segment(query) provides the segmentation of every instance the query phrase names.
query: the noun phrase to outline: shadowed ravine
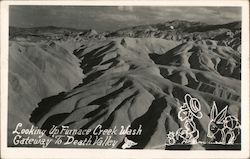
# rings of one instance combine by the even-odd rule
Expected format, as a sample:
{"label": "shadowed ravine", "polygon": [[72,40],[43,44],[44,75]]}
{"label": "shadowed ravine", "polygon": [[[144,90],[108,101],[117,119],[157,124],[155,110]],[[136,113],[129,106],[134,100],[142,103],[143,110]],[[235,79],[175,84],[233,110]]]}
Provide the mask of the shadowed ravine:
{"label": "shadowed ravine", "polygon": [[[160,149],[173,149],[164,145],[166,135],[170,131],[175,131],[180,128],[182,124],[178,117],[178,112],[186,94],[190,94],[200,101],[203,118],[195,120],[196,125],[200,132],[199,141],[209,141],[207,134],[211,108],[215,100],[219,111],[228,105],[227,115],[233,115],[240,119],[241,89],[241,54],[238,46],[230,46],[229,41],[222,41],[228,45],[221,45],[219,38],[226,33],[221,28],[225,27],[236,36],[240,30],[232,25],[200,26],[191,23],[188,28],[178,28],[178,35],[182,35],[182,39],[177,37],[177,32],[160,31],[161,37],[155,34],[144,36],[143,31],[137,32],[131,28],[131,37],[127,35],[126,29],[111,33],[101,38],[96,35],[89,37],[84,37],[87,33],[77,37],[75,48],[63,49],[73,40],[48,42],[43,45],[32,46],[33,55],[29,51],[29,46],[14,40],[10,46],[10,50],[15,53],[11,54],[10,59],[14,63],[10,67],[10,81],[9,85],[10,91],[14,95],[10,95],[11,100],[10,104],[14,105],[20,101],[22,107],[27,103],[26,98],[16,97],[17,91],[30,97],[29,109],[24,109],[30,118],[25,120],[28,124],[32,124],[48,132],[54,124],[59,127],[68,125],[71,129],[92,129],[101,124],[103,129],[121,128],[121,126],[137,129],[141,126],[142,130],[141,135],[112,135],[113,139],[118,141],[114,148],[121,148],[126,138],[138,143],[130,149],[154,148],[158,145],[163,145]],[[189,39],[193,34],[191,27],[195,27],[201,31],[200,38]],[[75,139],[80,140],[90,136],[93,132],[88,135],[74,135]],[[186,149],[195,148],[190,144],[177,149]],[[32,57],[42,55],[41,62],[37,63],[37,58]],[[101,148],[87,145],[83,148]],[[210,145],[201,147],[211,149]],[[27,78],[34,74],[36,78]],[[23,69],[24,74],[17,74]],[[37,65],[29,69],[29,65]],[[208,33],[213,30],[213,36]],[[71,53],[65,50],[74,50]],[[9,120],[15,124],[14,119]],[[241,140],[236,140],[238,145]],[[106,135],[98,135],[99,138]],[[66,147],[77,147],[69,145]],[[55,145],[48,145],[55,148]]]}

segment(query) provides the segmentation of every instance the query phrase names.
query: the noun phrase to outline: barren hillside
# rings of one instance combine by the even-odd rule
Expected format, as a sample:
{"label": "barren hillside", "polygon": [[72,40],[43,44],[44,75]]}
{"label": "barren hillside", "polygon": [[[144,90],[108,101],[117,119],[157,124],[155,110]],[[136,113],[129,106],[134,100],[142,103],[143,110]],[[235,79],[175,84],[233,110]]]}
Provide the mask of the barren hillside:
{"label": "barren hillside", "polygon": [[[180,106],[184,101],[185,94],[190,94],[201,102],[202,119],[193,120],[200,131],[199,140],[206,142],[210,140],[207,136],[210,111],[214,100],[220,110],[228,105],[228,114],[233,115],[240,119],[241,87],[241,57],[240,22],[214,26],[196,22],[174,21],[161,24],[133,27],[120,30],[109,33],[98,33],[92,29],[85,32],[79,32],[72,36],[55,39],[40,37],[32,43],[23,35],[13,36],[10,43],[9,68],[9,108],[11,113],[9,117],[9,125],[14,125],[20,120],[17,114],[22,113],[26,118],[20,119],[29,125],[33,124],[44,130],[50,130],[53,125],[61,126],[66,125],[73,129],[92,129],[101,124],[103,128],[125,127],[130,126],[132,130],[142,126],[142,134],[137,136],[131,135],[113,135],[112,137],[118,141],[116,148],[121,148],[125,137],[139,143],[131,148],[152,148],[165,144],[166,134],[170,131],[175,131],[181,127],[182,123],[177,117]],[[53,31],[53,37],[60,33]],[[79,140],[83,136],[74,136]],[[163,145],[160,149],[166,149]],[[9,126],[9,130],[14,129]],[[87,147],[97,147],[92,145]]]}

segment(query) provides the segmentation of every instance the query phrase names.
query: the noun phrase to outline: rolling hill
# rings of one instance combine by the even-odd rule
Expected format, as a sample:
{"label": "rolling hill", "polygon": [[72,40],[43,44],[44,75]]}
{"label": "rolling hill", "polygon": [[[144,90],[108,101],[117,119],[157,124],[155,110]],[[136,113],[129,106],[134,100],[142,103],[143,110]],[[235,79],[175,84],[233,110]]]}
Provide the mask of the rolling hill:
{"label": "rolling hill", "polygon": [[[137,136],[131,135],[114,135],[111,137],[118,141],[116,148],[121,148],[125,136],[139,144],[131,148],[152,148],[165,144],[166,134],[170,131],[175,131],[183,125],[177,116],[180,106],[184,101],[185,94],[190,94],[200,100],[203,118],[195,121],[196,125],[200,132],[199,141],[209,142],[207,136],[210,111],[214,100],[220,109],[228,105],[228,113],[240,119],[241,104],[241,59],[240,22],[221,25],[209,25],[197,22],[173,21],[160,24],[132,27],[108,33],[98,33],[93,30],[89,30],[85,33],[79,32],[62,40],[40,37],[42,39],[34,42],[23,35],[21,40],[14,37],[10,42],[9,89],[9,130],[13,129],[13,125],[23,117],[22,121],[30,125],[31,123],[44,130],[50,130],[53,125],[60,126],[66,125],[73,129],[93,129],[100,124],[107,129],[124,126],[131,126],[131,130],[142,126],[142,134]],[[84,147],[93,148],[100,148],[94,145]],[[79,139],[83,137],[76,134],[75,138]],[[23,112],[21,116],[16,116],[19,112]],[[56,33],[53,29],[48,31]],[[166,149],[163,145],[160,149]]]}

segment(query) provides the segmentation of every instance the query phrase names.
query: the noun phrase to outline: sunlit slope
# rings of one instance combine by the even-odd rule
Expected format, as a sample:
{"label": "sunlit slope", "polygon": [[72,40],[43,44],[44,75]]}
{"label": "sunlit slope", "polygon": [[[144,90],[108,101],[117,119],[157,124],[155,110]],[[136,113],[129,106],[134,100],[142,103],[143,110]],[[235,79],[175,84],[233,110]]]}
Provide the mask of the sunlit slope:
{"label": "sunlit slope", "polygon": [[[240,65],[241,67],[240,53],[229,47],[223,46],[218,46],[216,42],[210,41],[198,41],[181,43],[176,41],[153,38],[117,38],[87,43],[86,43],[73,52],[81,61],[81,67],[86,77],[83,82],[73,89],[56,96],[43,99],[38,105],[31,115],[30,121],[39,127],[48,130],[54,125],[68,125],[72,128],[93,128],[100,124],[105,128],[110,128],[131,125],[132,128],[138,128],[141,124],[143,130],[141,135],[128,137],[139,144],[132,148],[151,148],[165,143],[164,139],[168,131],[175,131],[179,128],[181,124],[177,117],[178,109],[183,100],[185,94],[189,93],[200,100],[203,119],[195,121],[200,131],[200,140],[206,141],[207,127],[209,120],[209,114],[213,101],[216,101],[220,107],[224,107],[229,104],[229,113],[234,115],[239,118],[240,108]],[[120,146],[125,136],[119,135],[114,136],[119,142],[118,149]]]}
{"label": "sunlit slope", "polygon": [[52,42],[48,43],[37,43],[23,42],[11,41],[9,48],[9,69],[8,82],[9,80],[8,89],[8,107],[9,117],[8,115],[9,130],[13,130],[18,122],[23,123],[24,127],[31,125],[29,121],[29,115],[36,106],[39,101],[43,98],[51,96],[63,91],[67,91],[71,89],[82,81],[83,76],[82,71],[79,67],[79,60],[73,55],[61,47]]}

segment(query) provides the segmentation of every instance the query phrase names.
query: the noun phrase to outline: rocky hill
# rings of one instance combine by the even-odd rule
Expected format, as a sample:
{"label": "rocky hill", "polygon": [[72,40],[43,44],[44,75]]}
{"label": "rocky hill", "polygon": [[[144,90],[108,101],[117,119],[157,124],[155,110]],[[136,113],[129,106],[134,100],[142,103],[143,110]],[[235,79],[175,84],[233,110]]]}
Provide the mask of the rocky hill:
{"label": "rocky hill", "polygon": [[[241,30],[241,22],[234,22],[226,24],[214,25],[209,25],[204,23],[198,22],[193,22],[178,20],[163,23],[148,25],[137,26],[129,28],[121,29],[117,31],[112,32],[105,36],[110,37],[127,37],[142,38],[153,37],[165,39],[170,40],[175,40],[185,42],[189,41],[202,40],[208,39],[213,40],[220,41],[221,43],[220,45],[228,46],[232,47],[237,50],[241,44],[239,39],[232,43],[232,37],[235,41],[235,39],[240,36]],[[231,42],[229,42],[229,37]]]}
{"label": "rocky hill", "polygon": [[[45,130],[50,130],[53,125],[61,126],[66,125],[73,129],[92,129],[101,124],[103,128],[125,127],[130,126],[133,130],[142,125],[142,134],[138,136],[128,135],[112,135],[119,143],[115,146],[120,149],[125,137],[139,143],[131,148],[152,148],[165,144],[166,134],[170,131],[176,131],[182,124],[177,118],[180,105],[184,100],[185,94],[190,94],[200,100],[203,118],[195,121],[200,132],[199,141],[209,142],[207,136],[210,111],[214,100],[216,102],[220,110],[228,105],[228,114],[233,115],[240,119],[241,104],[241,54],[240,50],[241,40],[240,36],[241,28],[239,22],[222,25],[209,25],[197,22],[173,21],[161,24],[132,27],[109,33],[98,33],[92,30],[77,33],[75,37],[68,38],[64,40],[53,40],[49,43],[44,40],[31,45],[28,39],[25,43],[25,36],[21,43],[14,36],[10,46],[9,101],[10,112],[14,117],[20,110],[28,118],[31,123]],[[20,119],[14,118],[8,118],[13,123]],[[83,136],[74,136],[79,140]],[[99,146],[84,146],[97,148]],[[167,148],[164,145],[161,149]]]}

